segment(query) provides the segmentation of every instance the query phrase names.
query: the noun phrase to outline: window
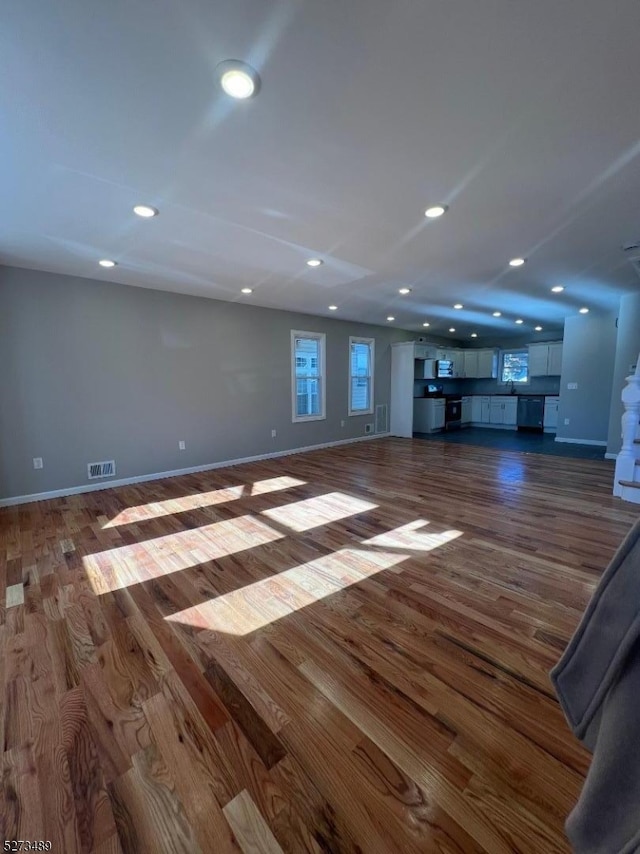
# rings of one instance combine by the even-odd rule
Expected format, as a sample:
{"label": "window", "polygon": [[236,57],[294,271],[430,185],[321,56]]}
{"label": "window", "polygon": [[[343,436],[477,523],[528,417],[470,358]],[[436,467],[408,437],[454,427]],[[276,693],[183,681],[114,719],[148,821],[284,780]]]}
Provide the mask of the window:
{"label": "window", "polygon": [[500,380],[503,384],[516,383],[520,384],[529,382],[528,349],[514,351],[502,351],[501,358]]}
{"label": "window", "polygon": [[374,339],[349,337],[349,415],[369,414],[373,413],[374,343]]}
{"label": "window", "polygon": [[325,419],[325,335],[320,333],[292,331],[291,335],[292,359],[292,418],[293,422]]}

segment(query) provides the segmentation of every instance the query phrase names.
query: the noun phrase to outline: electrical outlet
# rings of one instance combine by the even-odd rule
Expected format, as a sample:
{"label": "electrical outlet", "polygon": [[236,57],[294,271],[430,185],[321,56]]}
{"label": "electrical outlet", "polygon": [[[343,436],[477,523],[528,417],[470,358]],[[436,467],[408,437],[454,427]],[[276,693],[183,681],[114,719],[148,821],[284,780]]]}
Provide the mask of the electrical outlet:
{"label": "electrical outlet", "polygon": [[374,432],[374,424],[372,423],[367,423],[369,424],[365,424],[365,434],[370,434]]}
{"label": "electrical outlet", "polygon": [[578,386],[578,384],[574,382],[572,382],[567,384],[567,389],[570,390],[577,390]]}
{"label": "electrical outlet", "polygon": [[183,450],[182,451],[186,449],[186,444],[185,440],[179,440],[178,444],[179,450]]}
{"label": "electrical outlet", "polygon": [[565,418],[564,420],[564,424],[565,426],[570,424],[570,420],[569,418]]}
{"label": "electrical outlet", "polygon": [[341,428],[344,428],[345,426],[345,420],[341,420]]}
{"label": "electrical outlet", "polygon": [[43,458],[39,457],[35,457],[34,459],[33,457],[33,465],[34,469],[43,469]]}
{"label": "electrical outlet", "polygon": [[271,436],[272,438],[276,438],[277,434],[277,430],[276,429],[272,429],[271,432]]}

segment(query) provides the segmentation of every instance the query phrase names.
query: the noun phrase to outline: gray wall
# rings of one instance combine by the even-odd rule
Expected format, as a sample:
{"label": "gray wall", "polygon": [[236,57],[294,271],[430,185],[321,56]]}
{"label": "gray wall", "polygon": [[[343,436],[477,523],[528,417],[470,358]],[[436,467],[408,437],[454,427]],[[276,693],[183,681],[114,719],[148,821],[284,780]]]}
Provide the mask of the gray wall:
{"label": "gray wall", "polygon": [[621,419],[623,412],[621,397],[622,390],[625,385],[625,378],[629,375],[631,367],[637,363],[640,350],[640,293],[626,295],[621,298],[618,320],[618,331],[613,376],[609,423],[607,452],[616,454],[620,451],[621,443]]}
{"label": "gray wall", "polygon": [[[0,499],[87,484],[86,463],[115,458],[120,479],[361,436],[373,416],[348,417],[348,335],[376,338],[375,403],[390,403],[390,344],[415,337],[415,333],[199,298],[23,269],[0,267]],[[291,424],[290,332],[293,328],[327,333],[327,420]],[[34,456],[44,457],[44,469],[32,469]],[[178,451],[178,440],[186,440],[187,451]]]}
{"label": "gray wall", "polygon": [[[561,387],[556,438],[607,442],[611,394],[617,335],[616,314],[598,314],[593,312],[587,315],[577,315],[567,318],[565,322]],[[577,383],[578,388],[570,391],[567,387],[569,383]],[[568,418],[570,422],[567,426],[564,421]]]}

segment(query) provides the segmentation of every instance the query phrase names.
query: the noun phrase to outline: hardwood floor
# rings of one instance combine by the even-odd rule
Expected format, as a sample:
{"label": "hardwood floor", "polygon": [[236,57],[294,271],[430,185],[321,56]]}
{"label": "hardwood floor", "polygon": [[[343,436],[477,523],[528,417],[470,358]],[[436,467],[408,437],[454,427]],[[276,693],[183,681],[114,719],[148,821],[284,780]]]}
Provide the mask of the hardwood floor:
{"label": "hardwood floor", "polygon": [[426,442],[387,439],[232,468],[0,510],[0,678],[2,687],[3,839],[51,840],[53,852],[439,852],[566,852],[563,823],[578,793],[590,758],[568,731],[546,675],[565,645],[603,569],[638,511],[610,496],[614,464]]}

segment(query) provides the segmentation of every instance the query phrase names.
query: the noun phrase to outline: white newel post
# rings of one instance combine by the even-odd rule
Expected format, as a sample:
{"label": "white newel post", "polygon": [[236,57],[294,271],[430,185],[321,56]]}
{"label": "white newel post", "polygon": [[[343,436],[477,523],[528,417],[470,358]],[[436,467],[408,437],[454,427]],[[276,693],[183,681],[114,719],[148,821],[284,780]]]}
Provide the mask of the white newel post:
{"label": "white newel post", "polygon": [[640,355],[639,357],[634,374],[626,378],[627,384],[623,390],[621,395],[625,410],[622,419],[622,447],[617,457],[613,494],[622,495],[622,487],[619,483],[620,480],[634,481],[635,461],[640,454],[640,445],[634,444],[634,440],[639,436],[640,408]]}

